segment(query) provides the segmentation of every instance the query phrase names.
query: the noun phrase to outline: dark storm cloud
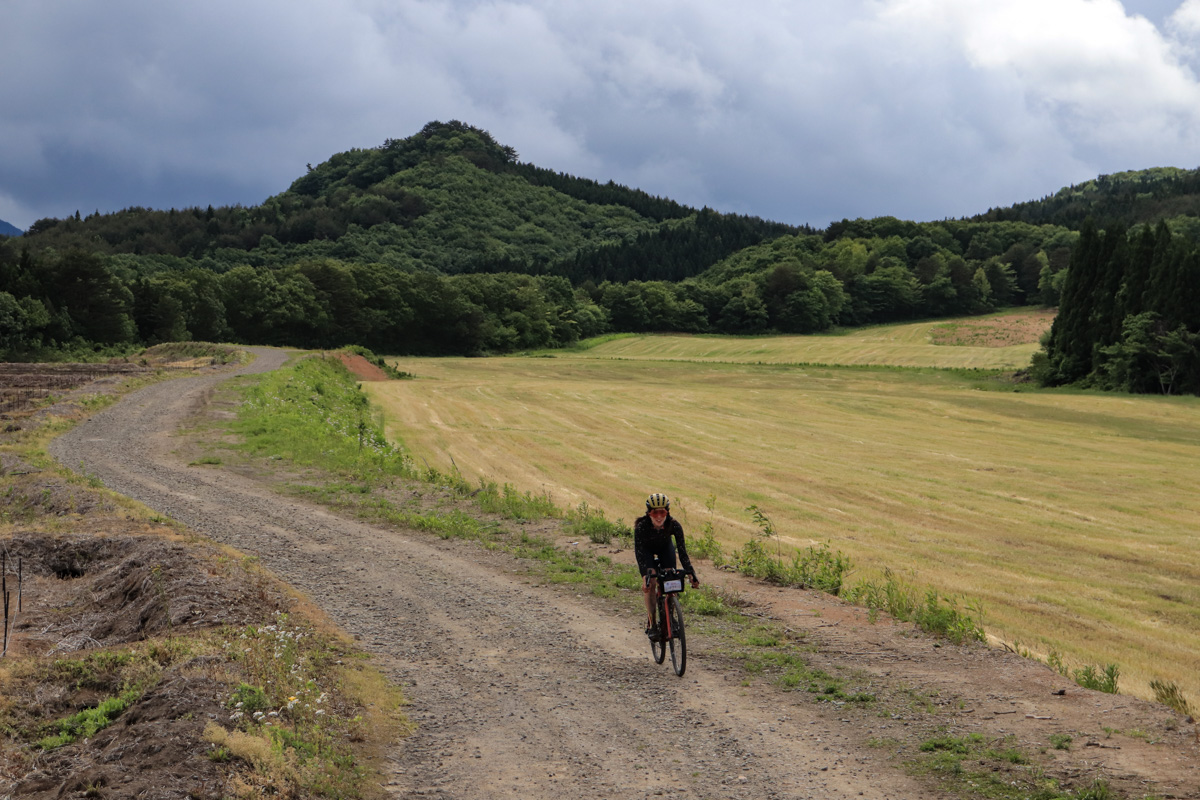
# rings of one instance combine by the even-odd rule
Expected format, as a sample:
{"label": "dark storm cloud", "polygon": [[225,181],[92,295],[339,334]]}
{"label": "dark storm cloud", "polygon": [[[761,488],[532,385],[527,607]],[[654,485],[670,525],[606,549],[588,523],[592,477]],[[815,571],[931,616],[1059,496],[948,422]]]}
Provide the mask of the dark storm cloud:
{"label": "dark storm cloud", "polygon": [[410,135],[431,119],[458,119],[486,128],[533,163],[602,180],[612,179],[688,203],[820,226],[839,218],[888,214],[918,220],[962,215],[1039,196],[1103,172],[1198,163],[1200,95],[1192,68],[1200,23],[1200,3],[1101,0],[874,0],[722,3],[711,0],[643,2],[423,2],[412,0],[170,3],[14,0],[5,9],[10,36],[0,62],[0,217],[25,227],[36,218],[132,206],[169,207],[260,202],[333,153]]}

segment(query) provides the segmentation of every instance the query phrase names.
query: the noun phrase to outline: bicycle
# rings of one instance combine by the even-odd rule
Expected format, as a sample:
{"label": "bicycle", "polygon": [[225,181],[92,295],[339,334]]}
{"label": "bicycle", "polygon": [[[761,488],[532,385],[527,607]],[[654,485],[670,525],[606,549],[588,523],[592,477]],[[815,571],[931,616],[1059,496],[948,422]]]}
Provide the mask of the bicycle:
{"label": "bicycle", "polygon": [[658,635],[650,640],[652,655],[656,663],[662,664],[669,649],[675,675],[682,677],[686,668],[686,644],[684,620],[677,595],[683,591],[686,583],[687,573],[679,569],[660,570],[656,575],[657,583],[655,606],[655,612]]}

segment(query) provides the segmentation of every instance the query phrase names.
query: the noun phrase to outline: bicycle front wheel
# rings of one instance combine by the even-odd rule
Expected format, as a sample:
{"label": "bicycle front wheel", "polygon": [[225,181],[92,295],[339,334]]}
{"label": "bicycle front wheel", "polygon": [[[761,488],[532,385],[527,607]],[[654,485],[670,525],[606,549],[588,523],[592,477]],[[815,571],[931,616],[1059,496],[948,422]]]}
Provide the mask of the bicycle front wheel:
{"label": "bicycle front wheel", "polygon": [[676,596],[672,595],[668,600],[668,605],[671,622],[672,637],[669,642],[672,665],[677,676],[683,677],[686,667],[686,644],[685,631],[682,610]]}
{"label": "bicycle front wheel", "polygon": [[655,663],[662,664],[665,658],[666,652],[666,647],[665,636],[667,629],[667,622],[664,616],[664,612],[662,598],[654,606],[655,607],[658,636],[650,641],[652,653]]}

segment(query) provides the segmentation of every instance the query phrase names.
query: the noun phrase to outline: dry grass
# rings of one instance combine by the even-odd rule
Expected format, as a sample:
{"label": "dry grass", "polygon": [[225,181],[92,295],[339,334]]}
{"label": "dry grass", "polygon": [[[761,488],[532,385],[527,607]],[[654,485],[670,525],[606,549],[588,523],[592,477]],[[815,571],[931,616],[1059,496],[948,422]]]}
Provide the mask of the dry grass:
{"label": "dry grass", "polygon": [[[955,374],[746,365],[649,360],[650,348],[676,337],[625,340],[648,355],[637,360],[602,360],[590,353],[547,359],[403,359],[397,365],[419,379],[367,387],[385,412],[390,432],[435,467],[458,466],[469,479],[484,476],[536,492],[546,490],[563,506],[585,501],[629,522],[650,489],[670,493],[692,531],[704,520],[706,497],[716,495],[716,532],[728,544],[738,544],[753,533],[746,505],[757,504],[793,544],[827,541],[854,557],[859,578],[889,567],[943,590],[983,600],[989,632],[1039,653],[1059,649],[1071,664],[1119,662],[1123,688],[1150,697],[1150,679],[1175,681],[1189,697],[1200,697],[1200,680],[1192,668],[1200,643],[1200,556],[1192,543],[1200,500],[1200,402],[1195,398],[1160,398],[1086,394],[982,391]],[[959,349],[925,345],[934,354]]]}
{"label": "dry grass", "polygon": [[1051,309],[1029,309],[1016,313],[1008,312],[982,317],[965,319],[939,323],[929,329],[931,343],[937,345],[1001,348],[1038,343],[1042,334],[1049,330],[1056,312]]}

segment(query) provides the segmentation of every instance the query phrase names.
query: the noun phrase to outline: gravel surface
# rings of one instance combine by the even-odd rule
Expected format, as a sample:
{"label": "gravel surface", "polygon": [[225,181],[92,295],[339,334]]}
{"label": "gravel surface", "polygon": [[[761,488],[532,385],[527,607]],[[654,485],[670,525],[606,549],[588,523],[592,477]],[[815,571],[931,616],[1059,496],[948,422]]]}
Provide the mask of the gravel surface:
{"label": "gravel surface", "polygon": [[[264,565],[307,595],[372,654],[385,672],[404,687],[417,731],[395,745],[386,787],[397,796],[443,798],[639,798],[663,795],[703,798],[928,798],[945,796],[928,784],[901,771],[875,741],[887,728],[869,713],[851,715],[793,694],[744,688],[742,677],[705,660],[698,642],[683,680],[651,661],[639,620],[593,598],[538,584],[508,557],[472,545],[345,520],[320,507],[275,494],[266,483],[222,469],[188,467],[178,454],[177,429],[204,408],[227,373],[162,382],[137,392],[51,443],[51,453],[64,464],[84,469],[115,489],[215,540],[260,557]],[[882,626],[871,629],[873,642],[841,641],[855,667],[888,675],[910,663],[926,670],[933,646]],[[247,372],[271,370],[282,364],[286,354],[263,348]],[[992,650],[962,648],[964,668]],[[995,699],[1002,687],[994,682],[971,687]],[[813,622],[811,610],[805,616],[814,632],[837,621]],[[1040,693],[1049,696],[1052,681],[1036,676]],[[1194,763],[1174,769],[1194,781]],[[960,649],[947,647],[935,655],[942,662]]]}

